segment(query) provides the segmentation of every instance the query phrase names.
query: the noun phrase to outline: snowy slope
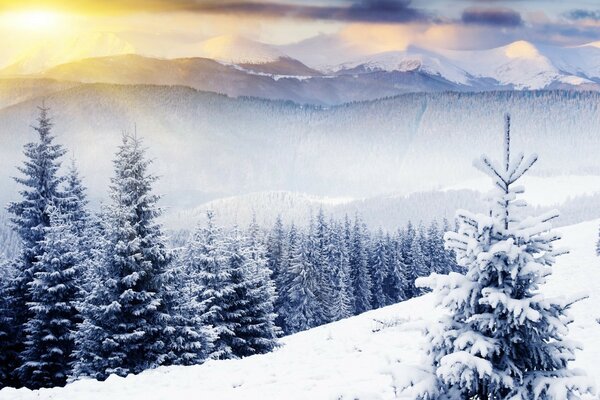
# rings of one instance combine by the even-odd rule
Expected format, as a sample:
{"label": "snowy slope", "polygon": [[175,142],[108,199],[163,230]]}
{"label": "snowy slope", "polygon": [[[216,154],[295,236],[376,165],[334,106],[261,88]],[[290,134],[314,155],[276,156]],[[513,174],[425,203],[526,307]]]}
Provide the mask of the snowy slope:
{"label": "snowy slope", "polygon": [[[431,297],[427,295],[412,300],[288,337],[282,340],[283,346],[273,353],[234,361],[211,361],[201,366],[162,368],[126,378],[111,377],[106,382],[80,381],[61,388],[36,391],[7,389],[0,391],[0,400],[49,399],[71,400],[82,399],[90,400],[109,399],[114,400],[205,399],[292,399],[411,399],[411,392],[402,392],[402,388],[411,381],[423,384],[422,358],[419,346],[422,342],[421,329],[436,316]],[[600,383],[600,368],[597,362],[600,356],[600,259],[593,253],[600,219],[560,229],[564,236],[559,244],[570,248],[572,253],[560,257],[548,284],[543,289],[548,296],[570,296],[586,291],[590,297],[572,307],[574,320],[569,337],[582,343],[585,349],[578,353],[574,366],[585,369],[591,377]]]}

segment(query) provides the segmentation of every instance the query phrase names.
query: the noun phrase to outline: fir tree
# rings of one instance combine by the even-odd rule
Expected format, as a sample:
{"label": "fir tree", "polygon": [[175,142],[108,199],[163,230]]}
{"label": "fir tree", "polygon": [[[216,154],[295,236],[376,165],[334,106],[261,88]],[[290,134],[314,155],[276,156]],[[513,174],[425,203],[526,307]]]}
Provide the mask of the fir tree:
{"label": "fir tree", "polygon": [[384,235],[381,228],[375,237],[373,244],[373,249],[370,262],[370,273],[372,284],[372,308],[376,309],[386,306],[388,303],[384,291],[384,283],[389,270],[389,254]]}
{"label": "fir tree", "polygon": [[152,194],[152,185],[157,178],[147,172],[151,162],[145,158],[145,151],[139,139],[125,135],[114,160],[115,174],[111,181],[110,192],[111,203],[105,211],[102,230],[105,234],[103,254],[96,267],[91,292],[80,306],[84,319],[77,336],[76,364],[74,370],[74,376],[86,375],[102,380],[112,373],[122,376],[158,366],[166,361],[166,335],[169,321],[165,303],[162,298],[164,280],[171,258],[166,248],[160,225],[155,222],[161,211],[156,205],[160,197]]}
{"label": "fir tree", "polygon": [[349,317],[353,314],[353,301],[351,292],[352,288],[350,278],[350,270],[348,245],[345,239],[343,227],[335,224],[333,220],[329,223],[330,229],[329,242],[327,254],[327,263],[330,274],[329,278],[328,305],[327,312],[331,321],[335,321]]}
{"label": "fir tree", "polygon": [[[276,338],[279,331],[275,324],[274,302],[275,296],[275,288],[267,265],[264,247],[260,239],[259,229],[255,219],[252,220],[242,252],[246,255],[242,259],[244,263],[241,270],[242,282],[236,282],[237,297],[241,303],[242,307],[241,317],[236,329],[237,346],[234,346],[234,355],[242,357],[269,352],[277,346]],[[239,254],[239,250],[234,247],[233,256]]]}
{"label": "fir tree", "polygon": [[165,333],[167,337],[166,348],[166,365],[199,365],[210,356],[216,335],[211,325],[207,324],[207,317],[204,304],[199,303],[197,296],[195,274],[189,270],[189,265],[179,260],[167,271],[163,288],[163,298],[170,318],[170,322]]}
{"label": "fir tree", "polygon": [[24,349],[21,355],[23,364],[19,369],[20,378],[31,388],[63,386],[71,373],[72,355],[74,344],[73,338],[76,326],[80,321],[79,313],[75,307],[79,290],[77,285],[79,278],[79,271],[83,255],[79,250],[79,239],[76,235],[71,221],[63,216],[57,208],[51,212],[50,227],[46,228],[45,238],[40,244],[42,254],[36,264],[36,272],[29,288],[31,301],[28,305],[33,315],[25,324],[26,340]]}
{"label": "fir tree", "polygon": [[233,347],[236,337],[236,331],[240,322],[238,298],[231,278],[231,269],[225,246],[222,229],[215,225],[214,214],[210,209],[207,213],[206,226],[198,228],[193,237],[188,249],[187,260],[189,270],[196,278],[195,290],[198,303],[203,305],[206,313],[205,323],[214,328],[215,336],[211,358],[218,359],[225,359],[236,358]]}
{"label": "fir tree", "polygon": [[411,276],[415,276],[415,280],[411,281],[409,283],[410,290],[413,294],[413,296],[417,296],[423,293],[422,289],[415,286],[415,281],[419,277],[427,276],[432,272],[427,262],[426,256],[422,245],[425,241],[424,236],[420,234],[413,236],[410,253],[412,261],[411,270]]}
{"label": "fir tree", "polygon": [[354,302],[354,313],[359,314],[371,309],[371,289],[372,285],[368,268],[365,232],[364,226],[357,214],[353,226],[350,248],[350,265]]}
{"label": "fir tree", "polygon": [[322,320],[322,313],[321,306],[317,293],[319,289],[319,274],[311,260],[309,253],[307,240],[299,240],[294,243],[290,242],[289,257],[289,263],[290,284],[286,294],[289,302],[285,309],[286,310],[284,319],[287,332],[293,333],[312,328],[319,325]]}
{"label": "fir tree", "polygon": [[269,235],[267,243],[267,265],[271,273],[273,281],[277,282],[279,273],[282,267],[284,252],[285,233],[281,217],[279,214]]}
{"label": "fir tree", "polygon": [[400,242],[394,239],[388,234],[386,236],[386,240],[388,267],[384,280],[383,286],[383,290],[386,300],[387,305],[398,303],[407,299],[406,293],[407,283],[405,274],[406,266],[403,261],[400,249]]}
{"label": "fir tree", "polygon": [[[26,335],[24,328],[27,321],[33,317],[33,311],[29,309],[28,304],[32,301],[30,289],[39,265],[38,261],[44,254],[45,249],[42,245],[50,223],[50,216],[49,211],[62,205],[63,198],[60,190],[60,186],[64,179],[57,174],[61,164],[60,160],[66,151],[62,146],[54,143],[55,137],[52,133],[52,122],[48,115],[49,109],[41,106],[37,125],[33,128],[37,134],[37,142],[28,143],[24,147],[24,153],[26,160],[22,166],[17,169],[24,175],[14,180],[24,188],[20,191],[21,201],[9,204],[8,210],[12,215],[11,220],[14,228],[20,239],[20,254],[13,264],[17,268],[17,273],[11,284],[10,290],[11,294],[9,307],[12,311],[14,328],[3,346],[18,352],[22,350]],[[17,377],[13,376],[14,386],[29,385],[27,381],[19,382]]]}
{"label": "fir tree", "polygon": [[575,346],[564,339],[570,319],[566,312],[572,302],[546,299],[539,289],[551,272],[551,267],[560,251],[553,248],[553,243],[560,237],[551,230],[551,221],[558,215],[554,212],[538,217],[520,218],[516,210],[525,205],[524,201],[514,198],[524,190],[514,185],[537,160],[537,156],[526,158],[520,153],[515,159],[510,156],[510,119],[507,115],[503,163],[497,164],[484,155],[476,165],[492,179],[495,187],[488,215],[458,211],[460,226],[458,233],[451,232],[446,235],[447,244],[456,251],[459,264],[467,269],[466,274],[434,275],[419,282],[434,289],[439,305],[450,311],[440,322],[440,326],[428,333],[431,360],[439,386],[426,398],[449,399],[571,399],[590,390],[590,386],[575,371],[568,369],[568,363],[574,359]]}
{"label": "fir tree", "polygon": [[19,348],[13,339],[17,336],[16,316],[12,307],[13,289],[12,283],[17,272],[15,267],[3,259],[0,265],[0,389],[9,386],[14,387],[20,384],[14,372],[19,365]]}

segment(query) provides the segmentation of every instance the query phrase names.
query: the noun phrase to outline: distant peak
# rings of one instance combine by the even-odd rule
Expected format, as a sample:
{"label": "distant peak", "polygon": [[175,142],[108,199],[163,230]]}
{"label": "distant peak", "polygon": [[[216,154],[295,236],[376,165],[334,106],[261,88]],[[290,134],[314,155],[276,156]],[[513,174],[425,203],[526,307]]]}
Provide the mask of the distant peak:
{"label": "distant peak", "polygon": [[199,56],[214,59],[219,61],[237,63],[263,63],[275,61],[286,56],[273,46],[236,35],[223,35],[208,39],[200,44],[198,50],[200,52]]}
{"label": "distant peak", "polygon": [[504,46],[504,51],[507,57],[512,58],[535,58],[540,54],[536,46],[529,42],[523,40],[519,40],[512,43],[508,45]]}

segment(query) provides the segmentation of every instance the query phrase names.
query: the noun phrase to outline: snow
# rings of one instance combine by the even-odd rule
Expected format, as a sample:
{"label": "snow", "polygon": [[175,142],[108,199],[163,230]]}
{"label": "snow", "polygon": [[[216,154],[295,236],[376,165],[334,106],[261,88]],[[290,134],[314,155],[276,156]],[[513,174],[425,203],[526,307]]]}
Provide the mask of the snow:
{"label": "snow", "polygon": [[600,46],[598,42],[576,47],[564,47],[540,45],[520,40],[497,48],[472,50],[426,49],[410,46],[404,51],[393,51],[369,55],[325,70],[337,71],[362,66],[367,71],[421,71],[435,76],[439,76],[455,83],[469,85],[476,79],[492,79],[501,85],[507,85],[519,90],[528,89],[534,90],[546,88],[555,83],[562,83],[576,86],[595,82],[591,78],[600,78]]}
{"label": "snow", "polygon": [[[227,399],[388,399],[410,399],[429,384],[427,375],[422,368],[421,331],[437,315],[430,294],[404,302],[290,336],[281,340],[282,346],[273,353],[250,357],[240,360],[210,361],[201,366],[187,367],[165,367],[124,378],[112,376],[105,382],[86,380],[73,383],[64,388],[44,389],[37,391],[6,389],[0,391],[0,400],[48,399],[73,400],[77,399],[150,400],[170,398],[185,399],[208,398],[212,400]],[[579,297],[585,291],[589,297],[573,305],[570,312],[574,319],[568,338],[581,343],[585,350],[578,352],[573,367],[585,369],[591,377],[600,383],[600,368],[596,365],[600,355],[600,260],[595,254],[595,245],[600,219],[559,229],[563,236],[557,247],[567,246],[571,252],[558,258],[553,274],[543,289],[545,296]],[[417,385],[403,392],[412,382]]]}

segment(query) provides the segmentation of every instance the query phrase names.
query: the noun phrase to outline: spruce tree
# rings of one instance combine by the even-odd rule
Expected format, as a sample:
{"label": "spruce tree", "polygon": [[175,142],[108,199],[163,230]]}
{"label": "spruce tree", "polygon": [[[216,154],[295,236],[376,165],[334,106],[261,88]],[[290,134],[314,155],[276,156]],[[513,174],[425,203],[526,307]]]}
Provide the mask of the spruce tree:
{"label": "spruce tree", "polygon": [[187,260],[189,273],[193,275],[196,283],[194,289],[198,303],[203,305],[206,314],[205,323],[213,327],[215,335],[212,352],[210,357],[216,359],[225,359],[236,358],[233,347],[236,337],[236,331],[240,322],[240,306],[231,275],[231,261],[228,257],[224,235],[221,228],[216,225],[213,212],[208,210],[205,226],[199,226],[192,238],[187,251]]}
{"label": "spruce tree", "polygon": [[521,154],[513,158],[510,153],[510,117],[506,116],[503,163],[496,163],[484,155],[475,165],[493,179],[494,186],[489,214],[475,214],[465,211],[458,211],[459,231],[445,234],[447,245],[455,250],[459,264],[466,268],[466,274],[433,275],[418,282],[433,289],[439,305],[448,311],[437,326],[428,332],[429,352],[438,385],[425,397],[440,399],[572,399],[590,390],[589,384],[576,371],[568,369],[568,363],[574,359],[576,346],[564,338],[571,320],[566,313],[572,301],[546,299],[541,291],[557,255],[562,253],[552,245],[560,236],[551,230],[551,221],[558,216],[555,211],[538,217],[521,218],[517,209],[525,206],[525,202],[515,198],[524,191],[522,187],[515,185],[537,160],[537,156],[525,157]]}
{"label": "spruce tree", "polygon": [[318,296],[318,292],[320,283],[319,274],[311,260],[308,247],[309,243],[301,238],[295,242],[290,241],[289,256],[289,267],[290,283],[287,292],[287,298],[289,303],[285,308],[284,319],[287,332],[293,333],[312,328],[319,325],[322,320],[322,314],[321,305]]}
{"label": "spruce tree", "polygon": [[350,279],[350,270],[348,245],[345,239],[344,228],[332,220],[329,224],[330,229],[328,250],[327,251],[327,263],[330,273],[329,278],[327,312],[331,321],[335,321],[349,317],[353,314],[353,308],[352,287]]}
{"label": "spruce tree", "polygon": [[24,349],[21,355],[23,364],[19,369],[20,378],[31,388],[62,386],[66,384],[67,378],[71,373],[72,355],[74,344],[73,337],[81,317],[75,306],[79,295],[78,282],[80,278],[80,268],[83,256],[79,248],[79,239],[76,235],[70,219],[62,215],[58,209],[53,209],[50,216],[50,227],[46,228],[45,239],[39,243],[42,253],[36,264],[34,278],[29,287],[31,301],[28,305],[33,316],[25,324],[26,339]]}
{"label": "spruce tree", "polygon": [[13,387],[18,386],[19,382],[14,372],[19,365],[19,351],[20,349],[14,339],[17,335],[17,328],[15,321],[17,318],[12,307],[13,289],[12,283],[17,272],[15,267],[9,262],[3,260],[0,264],[0,389],[9,386]]}
{"label": "spruce tree", "polygon": [[372,308],[376,309],[386,306],[388,303],[384,291],[385,280],[389,270],[389,251],[387,247],[383,231],[380,229],[373,241],[373,248],[369,265],[372,284]]}
{"label": "spruce tree", "polygon": [[405,292],[408,284],[407,283],[405,274],[406,270],[406,266],[403,261],[400,249],[400,244],[399,240],[394,240],[388,233],[386,236],[386,242],[388,266],[383,284],[383,290],[387,305],[394,304],[406,300],[407,296]]}
{"label": "spruce tree", "polygon": [[[35,315],[28,305],[32,301],[30,287],[35,278],[40,259],[44,254],[45,249],[42,245],[50,223],[50,210],[61,207],[63,198],[60,190],[60,186],[64,179],[58,175],[61,164],[61,159],[66,151],[61,145],[54,143],[55,137],[52,133],[52,122],[48,114],[50,109],[42,106],[39,110],[37,125],[33,127],[37,135],[37,141],[24,145],[25,163],[17,169],[21,172],[22,176],[13,179],[24,188],[20,192],[22,200],[9,204],[8,210],[12,215],[11,221],[14,229],[20,239],[20,254],[13,264],[17,271],[9,289],[11,294],[9,307],[12,311],[12,322],[14,326],[2,347],[12,349],[17,352],[22,351],[26,333],[24,329],[27,321]],[[28,381],[20,381],[16,374],[19,370],[15,368],[12,380],[15,386],[28,385]]]}
{"label": "spruce tree", "polygon": [[178,259],[167,272],[163,286],[163,297],[170,320],[166,332],[166,356],[165,365],[199,365],[210,356],[216,336],[212,326],[207,323],[208,316],[205,310],[205,306],[198,301],[197,294],[196,277],[190,269],[188,264]]}
{"label": "spruce tree", "polygon": [[[241,240],[234,238],[231,256],[243,261],[242,268],[235,268],[241,272],[241,282],[235,282],[236,297],[241,304],[240,318],[235,331],[236,343],[233,347],[234,354],[238,357],[242,357],[269,352],[277,346],[276,340],[279,330],[275,324],[274,302],[276,293],[275,288],[268,269],[264,246],[260,238],[259,228],[254,218],[248,230],[247,238],[242,245],[242,249],[236,248],[235,243]],[[233,258],[231,262],[237,262]]]}
{"label": "spruce tree", "polygon": [[371,279],[369,274],[366,244],[366,236],[364,226],[357,213],[355,217],[352,233],[350,248],[350,262],[351,278],[353,290],[354,304],[354,313],[359,314],[371,309],[371,290],[372,286]]}
{"label": "spruce tree", "polygon": [[427,262],[426,255],[422,245],[424,242],[422,235],[415,235],[413,238],[410,251],[412,260],[411,271],[411,276],[414,276],[414,280],[409,282],[410,291],[412,292],[413,296],[417,296],[423,293],[424,290],[415,286],[415,280],[419,277],[427,276],[432,272]]}
{"label": "spruce tree", "polygon": [[282,220],[279,214],[268,237],[267,246],[267,265],[271,273],[273,281],[277,282],[279,273],[283,263],[284,251],[285,233]]}
{"label": "spruce tree", "polygon": [[92,290],[80,306],[84,319],[77,336],[76,364],[74,370],[74,376],[89,376],[102,380],[113,374],[124,376],[158,366],[166,361],[166,345],[169,320],[162,297],[163,285],[171,257],[167,250],[161,227],[156,221],[161,212],[157,205],[160,197],[152,193],[152,185],[158,179],[148,172],[151,161],[147,160],[140,139],[125,134],[114,160],[115,173],[111,180],[110,193],[111,202],[104,212],[102,230],[106,236],[103,242],[103,253],[94,269],[96,275],[92,283]]}

